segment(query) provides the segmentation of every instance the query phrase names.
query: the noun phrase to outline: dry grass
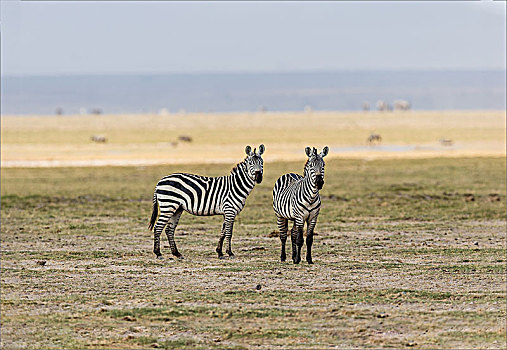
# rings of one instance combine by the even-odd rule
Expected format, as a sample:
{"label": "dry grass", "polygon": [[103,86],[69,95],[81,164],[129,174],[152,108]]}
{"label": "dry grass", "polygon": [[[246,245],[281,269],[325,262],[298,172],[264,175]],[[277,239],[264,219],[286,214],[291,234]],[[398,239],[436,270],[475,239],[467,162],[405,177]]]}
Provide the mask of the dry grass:
{"label": "dry grass", "polygon": [[[257,146],[263,142],[266,146],[265,160],[269,161],[286,160],[303,160],[303,148],[308,145],[322,146],[329,145],[331,149],[329,157],[352,158],[410,158],[480,156],[505,156],[505,138],[506,124],[504,111],[456,111],[414,112],[382,113],[378,112],[362,113],[320,112],[302,113],[260,113],[148,115],[60,116],[30,116],[22,117],[2,116],[2,162],[4,167],[14,166],[73,165],[104,165],[175,164],[215,162],[230,163],[241,157],[246,143]],[[381,134],[385,145],[396,146],[410,145],[415,149],[388,151],[366,147],[366,138],[373,132]],[[105,144],[92,143],[90,136],[98,134],[106,136],[109,141]],[[193,139],[192,143],[170,144],[178,141],[178,135],[190,135]],[[439,139],[451,139],[455,144],[451,147],[444,147],[439,143]]]}

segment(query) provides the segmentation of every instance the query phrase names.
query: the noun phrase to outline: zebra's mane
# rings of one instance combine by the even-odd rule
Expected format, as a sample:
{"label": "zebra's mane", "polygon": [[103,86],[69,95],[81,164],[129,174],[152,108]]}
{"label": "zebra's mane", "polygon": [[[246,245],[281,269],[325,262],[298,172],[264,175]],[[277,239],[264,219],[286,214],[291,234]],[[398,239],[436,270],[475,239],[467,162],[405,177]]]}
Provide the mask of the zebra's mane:
{"label": "zebra's mane", "polygon": [[240,162],[234,166],[232,170],[231,169],[231,174],[232,174],[236,173],[239,168],[243,166],[247,158],[246,156],[245,159],[241,162]]}
{"label": "zebra's mane", "polygon": [[308,158],[305,163],[304,167],[303,176],[306,176],[307,174],[307,166],[310,159],[311,158]]}

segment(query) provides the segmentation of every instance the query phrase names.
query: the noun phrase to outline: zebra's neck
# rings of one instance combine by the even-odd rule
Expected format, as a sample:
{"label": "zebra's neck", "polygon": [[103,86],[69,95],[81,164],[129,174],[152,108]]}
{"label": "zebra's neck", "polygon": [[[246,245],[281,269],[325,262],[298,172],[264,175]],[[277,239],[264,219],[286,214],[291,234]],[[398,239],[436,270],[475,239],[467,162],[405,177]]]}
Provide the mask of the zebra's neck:
{"label": "zebra's neck", "polygon": [[315,198],[318,195],[319,191],[316,184],[316,174],[312,171],[310,171],[305,168],[304,174],[303,181],[304,186],[309,190],[311,197],[311,198]]}
{"label": "zebra's neck", "polygon": [[246,163],[243,161],[236,166],[231,172],[229,176],[231,180],[235,187],[239,187],[245,195],[245,199],[254,187],[256,183],[251,178],[248,172]]}

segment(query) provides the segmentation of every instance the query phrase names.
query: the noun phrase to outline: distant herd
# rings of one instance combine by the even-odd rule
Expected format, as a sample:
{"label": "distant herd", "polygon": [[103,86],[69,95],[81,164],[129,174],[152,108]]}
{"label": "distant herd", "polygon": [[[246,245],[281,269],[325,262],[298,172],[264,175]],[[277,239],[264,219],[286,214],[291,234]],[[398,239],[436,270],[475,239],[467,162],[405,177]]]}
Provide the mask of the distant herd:
{"label": "distant herd", "polygon": [[[406,111],[411,110],[412,106],[410,102],[402,99],[397,99],[391,104],[383,100],[378,100],[375,105],[375,108],[379,111]],[[98,115],[103,114],[102,109],[98,108],[94,108],[88,111],[84,108],[80,108],[80,114],[83,115],[91,114],[94,115]],[[369,102],[365,101],[361,106],[363,111],[368,111],[372,108]],[[264,113],[268,112],[268,108],[262,104],[257,107],[257,112]],[[167,108],[163,108],[157,112],[160,116],[165,116],[169,115],[169,111]],[[310,113],[314,110],[311,105],[305,105],[303,109],[305,113]],[[54,110],[56,115],[63,115],[64,111],[62,107],[58,107]],[[176,113],[181,115],[185,115],[185,110],[181,109]]]}
{"label": "distant herd", "polygon": [[[383,100],[379,100],[377,101],[375,106],[378,111],[407,111],[411,109],[411,103],[408,101],[399,99],[394,101],[392,105],[387,102]],[[366,101],[364,101],[362,107],[363,111],[369,111],[370,109],[370,103]]]}
{"label": "distant herd", "polygon": [[[245,205],[246,200],[253,188],[263,180],[263,155],[266,146],[260,144],[258,151],[249,146],[245,148],[246,158],[232,169],[229,175],[217,177],[209,177],[184,173],[176,173],[163,177],[156,185],[153,197],[153,208],[149,225],[149,229],[154,231],[154,252],[157,258],[162,258],[160,247],[160,237],[164,228],[172,254],[178,258],[184,258],[175,245],[174,233],[183,211],[199,216],[223,215],[224,220],[216,249],[219,258],[224,258],[223,247],[225,241],[225,252],[228,257],[233,257],[231,242],[235,218],[241,211]],[[324,185],[324,158],[329,152],[327,145],[320,153],[314,148],[306,147],[305,151],[307,158],[304,168],[303,176],[293,173],[284,174],[276,181],[273,191],[273,208],[275,212],[280,233],[281,247],[280,261],[286,261],[285,247],[289,221],[294,222],[291,230],[292,258],[294,264],[301,262],[301,250],[304,241],[303,230],[305,222],[307,226],[306,245],[306,260],[309,264],[313,263],[311,252],[314,230],[320,210],[321,202],[319,191]]]}

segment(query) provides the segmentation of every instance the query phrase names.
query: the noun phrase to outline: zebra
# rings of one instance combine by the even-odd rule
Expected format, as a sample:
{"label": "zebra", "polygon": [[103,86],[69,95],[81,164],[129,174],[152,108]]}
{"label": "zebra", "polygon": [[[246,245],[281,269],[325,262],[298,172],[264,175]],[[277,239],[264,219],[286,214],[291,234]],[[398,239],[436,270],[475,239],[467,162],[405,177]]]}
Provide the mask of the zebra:
{"label": "zebra", "polygon": [[287,238],[288,220],[295,222],[291,231],[292,251],[292,257],[294,264],[298,264],[301,260],[301,248],[303,244],[303,231],[304,223],[307,222],[307,235],[306,242],[307,246],[306,259],[309,264],[313,264],[311,253],[311,248],[313,241],[313,234],[319,213],[321,204],[319,190],[324,186],[324,171],[325,163],[323,159],[328,153],[329,149],[327,145],[319,155],[316,148],[306,147],[305,152],[308,157],[304,169],[304,176],[292,173],[282,175],[276,182],[273,191],[273,206],[277,219],[277,224],[280,232],[281,248],[281,254],[280,258],[283,263],[286,259],[285,246]]}
{"label": "zebra", "polygon": [[[172,255],[178,258],[183,258],[176,246],[174,239],[175,230],[183,211],[199,216],[224,215],[224,221],[216,250],[219,258],[224,258],[222,248],[224,239],[228,239],[226,252],[230,258],[234,256],[231,247],[231,240],[234,220],[244,207],[246,199],[256,184],[262,183],[263,173],[263,160],[261,156],[266,148],[261,143],[258,153],[249,146],[245,147],[246,158],[232,169],[230,175],[218,177],[208,177],[184,173],[175,173],[164,177],[157,183],[153,197],[153,209],[149,225],[149,229],[154,231],[154,252],[158,259],[163,259],[160,250],[160,236],[164,228],[168,239]],[[160,215],[157,214],[160,207]]]}

